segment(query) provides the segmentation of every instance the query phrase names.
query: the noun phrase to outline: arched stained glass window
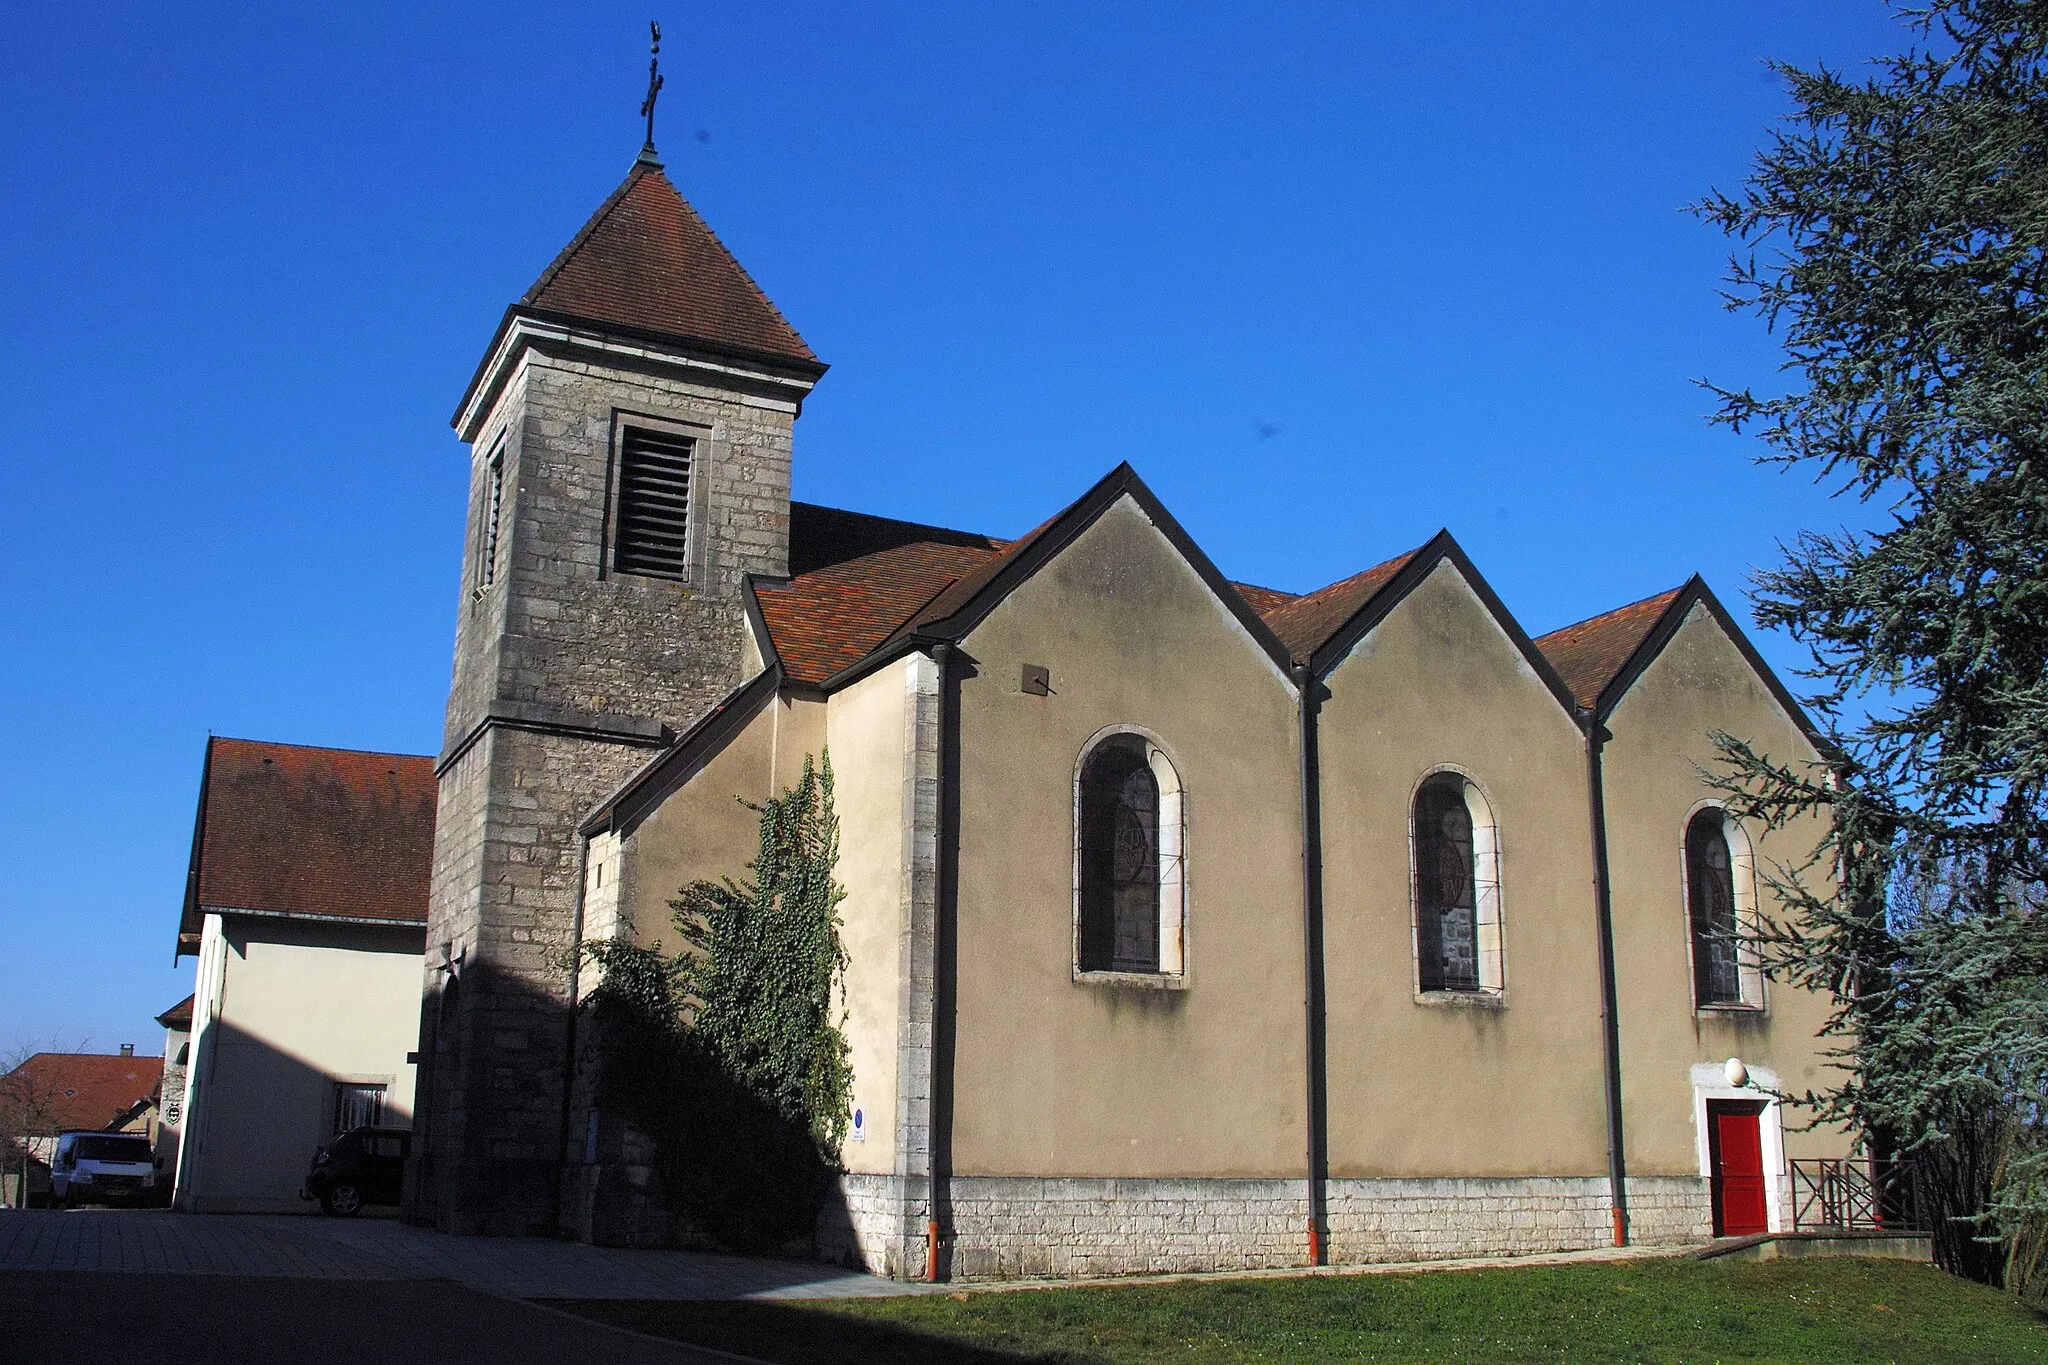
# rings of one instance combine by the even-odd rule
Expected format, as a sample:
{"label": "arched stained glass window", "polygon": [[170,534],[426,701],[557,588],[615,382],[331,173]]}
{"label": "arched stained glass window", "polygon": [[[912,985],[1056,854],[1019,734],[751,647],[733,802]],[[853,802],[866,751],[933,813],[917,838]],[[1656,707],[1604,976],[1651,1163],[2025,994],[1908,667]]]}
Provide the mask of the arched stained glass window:
{"label": "arched stained glass window", "polygon": [[1478,884],[1473,823],[1465,792],[1465,781],[1453,772],[1430,777],[1417,792],[1414,815],[1419,983],[1423,991],[1478,991],[1481,987],[1478,917]]}
{"label": "arched stained glass window", "polygon": [[1733,860],[1721,810],[1708,808],[1693,816],[1685,834],[1688,905],[1692,934],[1696,1005],[1744,1004],[1735,892]]}
{"label": "arched stained glass window", "polygon": [[1116,734],[1096,747],[1085,762],[1080,781],[1080,966],[1083,971],[1161,972],[1161,791],[1142,738]]}

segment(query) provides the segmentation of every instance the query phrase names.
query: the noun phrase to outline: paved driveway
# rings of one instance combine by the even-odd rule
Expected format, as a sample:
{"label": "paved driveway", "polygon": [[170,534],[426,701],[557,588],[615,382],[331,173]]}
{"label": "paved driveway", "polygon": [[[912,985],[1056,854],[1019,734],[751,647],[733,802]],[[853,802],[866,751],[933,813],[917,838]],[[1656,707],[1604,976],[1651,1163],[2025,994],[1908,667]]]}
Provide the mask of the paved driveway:
{"label": "paved driveway", "polygon": [[925,1289],[821,1264],[752,1259],[690,1252],[612,1249],[534,1238],[453,1237],[386,1218],[332,1219],[319,1216],[187,1214],[156,1210],[0,1210],[0,1271],[110,1271],[137,1274],[280,1277],[295,1279],[449,1281],[489,1294],[520,1298],[577,1299],[787,1299],[929,1292]]}

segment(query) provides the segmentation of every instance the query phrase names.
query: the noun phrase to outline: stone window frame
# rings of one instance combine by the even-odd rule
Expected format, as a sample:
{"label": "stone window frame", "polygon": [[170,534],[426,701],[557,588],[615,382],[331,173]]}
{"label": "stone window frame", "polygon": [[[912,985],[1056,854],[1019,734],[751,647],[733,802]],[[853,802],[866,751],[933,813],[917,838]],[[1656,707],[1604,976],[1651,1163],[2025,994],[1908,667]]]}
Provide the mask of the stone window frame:
{"label": "stone window frame", "polygon": [[[1180,764],[1157,733],[1134,724],[1116,724],[1099,729],[1082,745],[1071,774],[1072,814],[1072,867],[1069,959],[1072,981],[1082,985],[1170,990],[1186,990],[1190,981],[1188,844],[1189,830],[1188,798]],[[1107,741],[1126,734],[1145,742],[1147,765],[1160,789],[1160,972],[1086,971],[1081,964],[1083,854],[1082,803],[1082,776],[1094,751]]]}
{"label": "stone window frame", "polygon": [[[1678,906],[1686,947],[1687,997],[1697,1015],[1758,1015],[1768,1013],[1767,984],[1760,953],[1753,945],[1760,926],[1760,900],[1756,871],[1755,845],[1748,829],[1728,811],[1725,801],[1711,797],[1696,802],[1686,810],[1678,828],[1679,893]],[[1726,1002],[1701,1002],[1698,998],[1697,938],[1691,920],[1690,860],[1686,850],[1687,834],[1697,816],[1710,808],[1721,812],[1722,830],[1729,847],[1731,880],[1738,937],[1738,973],[1741,1000]]]}
{"label": "stone window frame", "polygon": [[[1415,1004],[1434,1007],[1498,1009],[1508,1006],[1504,902],[1503,849],[1495,803],[1474,774],[1462,765],[1440,762],[1421,773],[1410,788],[1405,807],[1409,863],[1410,961],[1412,998]],[[1422,789],[1429,781],[1447,773],[1461,778],[1474,834],[1475,945],[1478,953],[1480,984],[1476,990],[1424,989],[1422,982],[1421,920],[1419,851],[1415,816]]]}
{"label": "stone window frame", "polygon": [[[600,580],[629,580],[640,583],[676,583],[697,591],[710,582],[707,524],[710,478],[716,462],[715,436],[717,428],[713,423],[614,405],[610,417],[605,468],[604,505],[597,574]],[[619,570],[616,561],[622,490],[621,468],[625,433],[628,427],[651,430],[692,440],[686,532],[686,572],[680,576],[642,574]]]}

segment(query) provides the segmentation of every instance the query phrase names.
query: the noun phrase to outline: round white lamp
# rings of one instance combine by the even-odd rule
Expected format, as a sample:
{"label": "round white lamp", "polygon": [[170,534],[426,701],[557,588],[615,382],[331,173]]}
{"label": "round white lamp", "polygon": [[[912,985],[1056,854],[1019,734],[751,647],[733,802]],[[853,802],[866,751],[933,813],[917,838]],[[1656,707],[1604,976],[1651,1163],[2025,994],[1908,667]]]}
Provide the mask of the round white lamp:
{"label": "round white lamp", "polygon": [[1748,1068],[1740,1058],[1731,1056],[1724,1063],[1724,1076],[1731,1087],[1741,1087],[1747,1084],[1749,1077]]}

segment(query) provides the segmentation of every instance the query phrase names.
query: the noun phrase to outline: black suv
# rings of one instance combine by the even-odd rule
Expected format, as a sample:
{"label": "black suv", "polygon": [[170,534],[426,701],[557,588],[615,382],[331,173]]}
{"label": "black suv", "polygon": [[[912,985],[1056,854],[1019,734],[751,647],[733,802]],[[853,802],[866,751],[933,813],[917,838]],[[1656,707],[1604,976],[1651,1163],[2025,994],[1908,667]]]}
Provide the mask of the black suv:
{"label": "black suv", "polygon": [[401,1199],[404,1164],[409,1151],[411,1133],[407,1130],[364,1126],[342,1132],[317,1149],[301,1198],[318,1199],[324,1212],[333,1217],[355,1216],[365,1204],[397,1205]]}

